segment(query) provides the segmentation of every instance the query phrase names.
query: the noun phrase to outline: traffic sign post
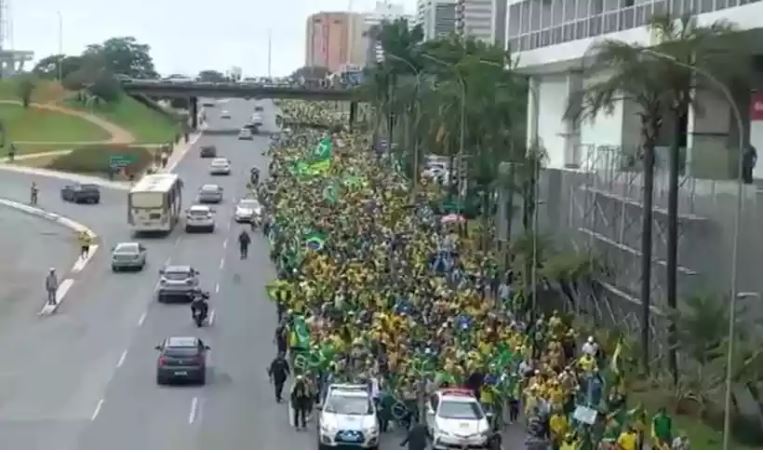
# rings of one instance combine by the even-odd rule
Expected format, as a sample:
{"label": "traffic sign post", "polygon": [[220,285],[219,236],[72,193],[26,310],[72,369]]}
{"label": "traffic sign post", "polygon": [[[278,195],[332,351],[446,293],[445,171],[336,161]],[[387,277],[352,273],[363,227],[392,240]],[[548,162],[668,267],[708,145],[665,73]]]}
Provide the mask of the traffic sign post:
{"label": "traffic sign post", "polygon": [[110,156],[109,163],[110,168],[116,169],[123,168],[127,167],[135,161],[135,157],[128,155],[114,155]]}

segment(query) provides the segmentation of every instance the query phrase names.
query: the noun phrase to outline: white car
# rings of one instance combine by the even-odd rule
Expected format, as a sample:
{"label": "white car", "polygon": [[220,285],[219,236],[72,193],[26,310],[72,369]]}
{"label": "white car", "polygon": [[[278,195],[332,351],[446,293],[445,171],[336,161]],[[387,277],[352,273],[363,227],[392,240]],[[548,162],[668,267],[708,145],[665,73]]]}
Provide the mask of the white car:
{"label": "white car", "polygon": [[486,446],[490,436],[490,425],[488,416],[484,412],[482,406],[470,390],[460,389],[443,389],[434,393],[428,401],[426,407],[426,423],[432,439],[433,449],[453,449],[482,448]]}
{"label": "white car", "polygon": [[201,231],[213,232],[215,228],[215,222],[214,215],[215,211],[206,205],[193,205],[186,210],[186,217],[185,228],[186,232]]}
{"label": "white car", "polygon": [[239,141],[240,140],[253,140],[253,136],[252,132],[249,128],[245,127],[241,129],[240,130],[238,136]]}
{"label": "white car", "polygon": [[210,175],[229,175],[231,172],[231,166],[230,161],[226,158],[216,158],[211,161],[210,170]]}
{"label": "white car", "polygon": [[145,247],[141,244],[137,242],[123,242],[116,245],[112,250],[112,270],[116,272],[125,269],[134,269],[141,270],[145,267],[147,252]]}
{"label": "white car", "polygon": [[223,119],[230,119],[231,117],[231,116],[228,110],[222,110],[220,114],[220,118]]}
{"label": "white car", "polygon": [[252,114],[251,118],[251,122],[255,125],[258,126],[262,126],[263,124],[263,116],[261,112],[257,111],[256,111]]}
{"label": "white car", "polygon": [[318,449],[341,447],[357,449],[377,449],[379,445],[379,439],[380,431],[375,406],[366,385],[330,384],[319,415],[318,428]]}
{"label": "white car", "polygon": [[236,207],[234,217],[236,222],[243,223],[252,221],[253,217],[257,216],[258,217],[262,216],[262,206],[258,200],[245,198],[239,201]]}

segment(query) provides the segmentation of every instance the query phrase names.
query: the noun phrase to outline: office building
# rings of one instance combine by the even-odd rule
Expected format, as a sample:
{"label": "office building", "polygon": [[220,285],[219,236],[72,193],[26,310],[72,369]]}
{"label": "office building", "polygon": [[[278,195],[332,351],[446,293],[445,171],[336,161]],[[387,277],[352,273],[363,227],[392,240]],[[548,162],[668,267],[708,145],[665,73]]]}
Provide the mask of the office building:
{"label": "office building", "polygon": [[363,40],[363,32],[364,26],[362,14],[347,12],[321,12],[308,17],[306,24],[306,54],[305,65],[325,67],[334,73],[339,71],[343,65],[349,64],[362,66],[365,61],[366,51]]}
{"label": "office building", "polygon": [[377,1],[375,8],[372,12],[364,13],[362,35],[363,45],[366,51],[365,60],[367,65],[382,61],[383,56],[383,52],[381,44],[376,35],[384,22],[393,22],[400,19],[406,19],[411,29],[415,24],[415,17],[406,13],[402,4],[390,3],[386,1]]}
{"label": "office building", "polygon": [[456,19],[456,0],[418,0],[417,22],[421,25],[423,30],[424,40],[431,40],[444,37],[455,31]]}
{"label": "office building", "polygon": [[493,30],[494,26],[495,0],[457,0],[455,7],[455,30],[462,36],[468,37],[469,36],[491,43],[495,41]]}

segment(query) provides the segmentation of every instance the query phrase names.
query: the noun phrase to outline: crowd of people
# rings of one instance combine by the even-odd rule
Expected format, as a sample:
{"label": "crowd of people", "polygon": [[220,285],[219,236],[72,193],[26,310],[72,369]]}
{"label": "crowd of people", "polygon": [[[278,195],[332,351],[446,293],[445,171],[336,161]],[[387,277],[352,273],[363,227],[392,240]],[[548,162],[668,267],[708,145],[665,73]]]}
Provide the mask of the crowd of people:
{"label": "crowd of people", "polygon": [[278,308],[279,318],[276,340],[280,355],[275,361],[276,397],[280,401],[286,370],[292,368],[302,389],[313,388],[317,401],[329,382],[368,382],[377,405],[383,432],[393,421],[408,427],[416,424],[428,394],[441,387],[470,388],[492,417],[495,430],[500,433],[506,425],[525,420],[529,448],[587,449],[639,449],[648,444],[658,448],[689,448],[685,435],[673,436],[672,420],[662,409],[651,420],[643,409],[628,410],[624,386],[619,378],[619,352],[607,357],[595,338],[576,332],[557,311],[546,315],[520,309],[516,299],[524,297],[513,271],[502,269],[493,253],[479,251],[464,236],[460,216],[441,216],[433,208],[442,189],[425,186],[413,197],[406,179],[383,157],[374,153],[370,137],[336,128],[332,131],[298,127],[300,123],[315,124],[330,116],[315,108],[284,102],[280,109],[293,128],[273,144],[268,179],[260,186],[259,196],[267,210],[263,228],[270,240],[279,278],[267,288]]}

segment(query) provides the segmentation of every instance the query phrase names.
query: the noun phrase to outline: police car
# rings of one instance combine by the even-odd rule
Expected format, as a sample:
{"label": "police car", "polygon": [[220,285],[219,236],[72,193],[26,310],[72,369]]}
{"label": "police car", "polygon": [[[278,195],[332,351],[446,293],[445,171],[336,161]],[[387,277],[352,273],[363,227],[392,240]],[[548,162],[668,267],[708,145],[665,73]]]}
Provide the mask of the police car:
{"label": "police car", "polygon": [[318,448],[323,449],[340,447],[358,449],[377,449],[379,445],[379,437],[380,431],[375,407],[369,391],[367,385],[337,384],[331,384],[328,388],[319,417],[318,428]]}
{"label": "police car", "polygon": [[449,388],[440,390],[434,393],[428,401],[426,409],[426,420],[427,426],[433,440],[433,449],[452,449],[485,448],[491,435],[489,419],[478,401],[470,390]]}

